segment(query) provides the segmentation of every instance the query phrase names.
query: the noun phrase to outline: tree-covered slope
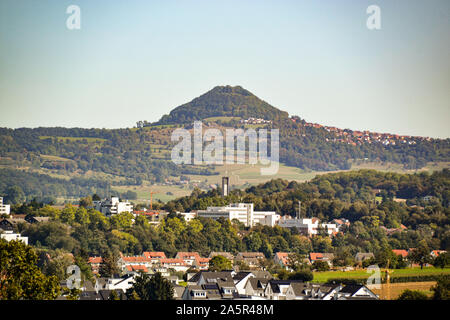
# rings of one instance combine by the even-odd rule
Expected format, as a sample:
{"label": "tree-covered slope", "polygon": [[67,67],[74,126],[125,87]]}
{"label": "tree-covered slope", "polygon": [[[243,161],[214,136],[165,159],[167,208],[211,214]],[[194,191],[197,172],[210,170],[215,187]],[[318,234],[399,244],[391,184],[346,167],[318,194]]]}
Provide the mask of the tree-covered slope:
{"label": "tree-covered slope", "polygon": [[169,115],[163,116],[159,122],[160,124],[185,123],[190,123],[196,120],[201,120],[206,118],[223,116],[247,118],[251,117],[260,118],[267,120],[272,120],[286,118],[288,117],[288,113],[280,110],[272,106],[254,95],[250,92],[240,86],[218,86],[187,103],[180,106],[172,110]]}

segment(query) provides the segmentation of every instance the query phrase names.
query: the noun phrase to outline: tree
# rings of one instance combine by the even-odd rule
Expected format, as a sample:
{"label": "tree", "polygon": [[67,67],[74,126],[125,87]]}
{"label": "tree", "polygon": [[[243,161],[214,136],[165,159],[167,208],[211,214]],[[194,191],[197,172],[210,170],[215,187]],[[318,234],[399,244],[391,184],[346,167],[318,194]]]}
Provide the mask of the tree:
{"label": "tree", "polygon": [[6,203],[15,204],[19,204],[25,201],[25,195],[21,187],[14,185],[6,190],[7,197],[6,195],[5,200]]}
{"label": "tree", "polygon": [[412,290],[406,289],[401,293],[397,299],[398,300],[428,300],[428,296],[424,293],[420,291],[416,290]]}
{"label": "tree", "polygon": [[214,257],[209,261],[209,271],[214,271],[231,270],[232,266],[232,265],[231,261],[223,256],[219,255],[218,255]]}
{"label": "tree", "polygon": [[109,252],[102,256],[102,261],[99,267],[99,274],[103,277],[111,277],[119,273],[119,269],[118,267],[117,260],[118,260],[116,255],[110,252]]}
{"label": "tree", "polygon": [[316,260],[312,265],[313,269],[319,271],[328,271],[330,268],[329,264],[325,261]]}
{"label": "tree", "polygon": [[414,263],[416,263],[420,265],[421,269],[423,269],[423,266],[428,263],[431,263],[432,261],[430,254],[430,251],[426,243],[422,240],[419,245],[418,248],[413,249],[409,255],[408,256],[409,259]]}
{"label": "tree", "polygon": [[442,268],[442,269],[450,265],[450,255],[447,253],[441,253],[440,255],[433,260],[433,265],[437,268]]}
{"label": "tree", "polygon": [[450,300],[450,278],[449,276],[445,276],[437,280],[437,284],[433,287],[432,286],[432,291],[434,292],[432,300]]}
{"label": "tree", "polygon": [[145,273],[141,273],[140,275],[135,278],[135,281],[132,287],[126,291],[127,298],[131,300],[173,300],[174,289],[171,283],[161,275],[161,273],[157,272],[152,276]]}
{"label": "tree", "polygon": [[312,272],[309,270],[303,270],[299,271],[289,274],[288,279],[291,280],[300,280],[305,282],[310,281],[312,281],[314,277]]}
{"label": "tree", "polygon": [[32,247],[27,245],[20,241],[12,241],[8,242],[2,239],[0,241],[0,300],[17,300],[21,299],[30,300],[52,300],[57,298],[60,292],[60,288],[58,280],[56,276],[45,276],[36,265],[38,256]]}
{"label": "tree", "polygon": [[79,206],[81,207],[88,208],[93,206],[93,199],[89,196],[81,198],[80,198],[79,202]]}

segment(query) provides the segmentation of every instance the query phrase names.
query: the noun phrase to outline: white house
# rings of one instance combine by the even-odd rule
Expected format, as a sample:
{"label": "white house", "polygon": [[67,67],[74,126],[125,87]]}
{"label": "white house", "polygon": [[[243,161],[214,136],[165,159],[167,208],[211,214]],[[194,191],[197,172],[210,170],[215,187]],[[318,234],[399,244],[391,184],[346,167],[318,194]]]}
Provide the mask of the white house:
{"label": "white house", "polygon": [[10,205],[3,204],[3,197],[0,197],[0,215],[4,214],[9,215],[10,213]]}
{"label": "white house", "polygon": [[28,244],[28,237],[22,237],[21,234],[17,234],[15,233],[11,230],[6,230],[2,233],[0,234],[0,238],[3,239],[5,239],[7,241],[16,240],[24,242],[26,244]]}
{"label": "white house", "polygon": [[214,219],[218,219],[222,217],[231,220],[236,219],[241,222],[247,227],[251,227],[257,224],[266,225],[271,227],[275,226],[280,217],[279,215],[272,211],[254,211],[254,207],[253,203],[237,203],[233,204],[229,204],[228,206],[220,207],[209,207],[205,210],[198,210],[197,216],[201,217],[205,217]]}

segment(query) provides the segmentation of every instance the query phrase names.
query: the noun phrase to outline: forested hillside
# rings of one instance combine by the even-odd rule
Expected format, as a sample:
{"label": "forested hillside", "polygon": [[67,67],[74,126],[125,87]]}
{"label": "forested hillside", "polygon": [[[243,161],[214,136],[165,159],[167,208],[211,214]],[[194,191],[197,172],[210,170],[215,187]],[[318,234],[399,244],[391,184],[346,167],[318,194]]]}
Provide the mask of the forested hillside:
{"label": "forested hillside", "polygon": [[282,119],[288,117],[288,113],[280,110],[272,106],[254,95],[240,86],[218,86],[197,98],[172,110],[169,115],[164,115],[158,123],[163,124],[172,124],[191,123],[197,120],[202,120],[211,117],[225,116],[228,117],[240,117],[246,119],[250,117],[260,118],[268,120]]}
{"label": "forested hillside", "polygon": [[[76,176],[88,179],[103,180],[115,185],[141,186],[144,181],[150,184],[177,179],[182,175],[199,175],[206,176],[219,174],[216,166],[175,165],[171,160],[171,150],[175,143],[171,141],[171,134],[174,129],[181,127],[192,129],[193,120],[203,120],[204,128],[211,127],[217,128],[223,132],[228,128],[256,129],[263,128],[280,130],[280,163],[308,171],[348,170],[355,161],[389,162],[402,165],[404,169],[419,169],[431,162],[441,162],[446,168],[450,160],[450,139],[438,139],[358,132],[347,129],[328,128],[318,125],[309,123],[297,116],[288,117],[287,113],[272,106],[241,87],[217,87],[188,103],[173,110],[170,115],[163,117],[159,123],[139,125],[135,128],[113,129],[53,128],[22,128],[16,129],[0,128],[0,167],[12,169],[34,170],[42,174],[51,173],[72,178]],[[60,194],[78,196],[79,192],[69,186],[65,192],[58,185],[52,195]],[[0,193],[5,193],[5,186],[15,185],[14,175],[5,175]],[[259,117],[268,121],[261,124],[241,123],[249,117]],[[28,186],[19,186],[26,190],[34,190]],[[30,191],[29,197],[40,193]],[[90,185],[98,183],[94,180]]]}

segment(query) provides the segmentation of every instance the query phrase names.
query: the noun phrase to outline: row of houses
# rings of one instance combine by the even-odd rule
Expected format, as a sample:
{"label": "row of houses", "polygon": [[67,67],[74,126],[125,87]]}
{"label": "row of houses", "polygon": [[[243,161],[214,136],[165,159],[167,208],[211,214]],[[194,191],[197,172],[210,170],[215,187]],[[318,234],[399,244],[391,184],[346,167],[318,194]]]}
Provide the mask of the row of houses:
{"label": "row of houses", "polygon": [[[133,256],[125,256],[121,253],[117,263],[121,273],[128,274],[136,273],[140,271],[151,274],[158,272],[169,275],[169,270],[174,270],[178,272],[186,272],[190,269],[199,270],[207,270],[209,267],[209,263],[212,258],[219,255],[223,256],[229,260],[234,264],[241,262],[253,270],[260,269],[261,263],[265,258],[264,254],[260,252],[240,252],[235,255],[228,252],[211,252],[208,257],[201,257],[198,252],[178,252],[174,258],[168,258],[164,252],[143,252],[143,255]],[[317,261],[324,261],[333,266],[334,253],[325,253],[311,252],[308,256],[304,258],[303,263],[312,264]],[[290,252],[277,252],[273,259],[276,264],[287,270],[290,269]],[[89,263],[92,268],[94,274],[98,274],[100,265],[102,261],[102,257],[89,257]],[[357,263],[361,263],[365,260],[374,258],[374,253],[357,253],[354,258]],[[394,250],[395,253],[402,250]]]}
{"label": "row of houses", "polygon": [[[272,278],[271,274],[265,271],[243,271],[237,272],[232,270],[219,272],[200,271],[189,277],[186,286],[181,286],[175,281],[171,281],[174,289],[174,298],[178,300],[376,300],[380,298],[364,285],[351,285],[308,283],[297,280],[276,280]],[[122,299],[126,299],[125,292],[134,285],[136,274],[131,274],[118,278],[100,278],[93,284],[87,281],[81,289],[80,300],[107,300],[114,290],[117,296]]]}

